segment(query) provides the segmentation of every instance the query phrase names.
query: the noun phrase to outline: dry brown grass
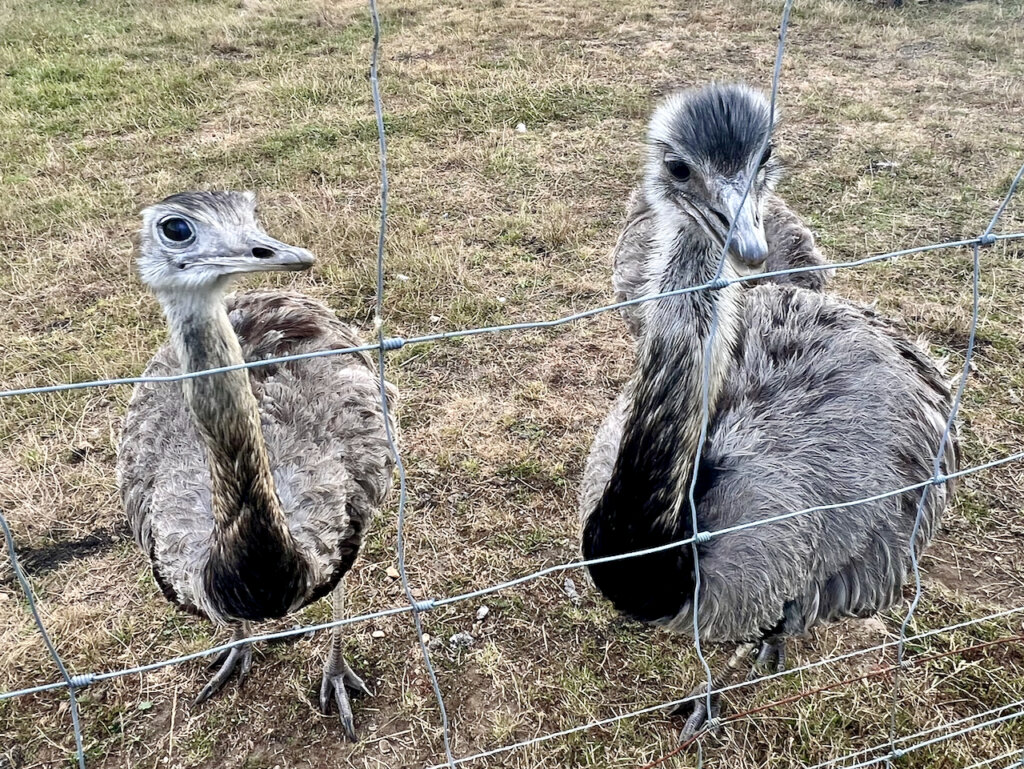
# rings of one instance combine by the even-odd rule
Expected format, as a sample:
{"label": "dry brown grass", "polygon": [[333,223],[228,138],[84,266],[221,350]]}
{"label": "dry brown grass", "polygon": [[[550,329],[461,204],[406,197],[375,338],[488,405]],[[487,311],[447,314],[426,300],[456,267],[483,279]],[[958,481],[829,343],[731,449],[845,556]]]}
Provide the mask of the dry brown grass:
{"label": "dry brown grass", "polygon": [[[366,78],[370,36],[366,9],[355,0],[130,3],[9,0],[0,10],[0,233],[5,250],[0,286],[2,388],[137,373],[165,335],[157,308],[131,274],[128,237],[140,206],[179,189],[204,186],[260,188],[270,229],[319,253],[319,269],[295,283],[365,327],[371,315],[377,194],[376,140]],[[737,76],[767,86],[780,8],[766,0],[684,4],[603,0],[494,0],[467,5],[402,0],[384,3],[383,87],[390,139],[393,196],[386,305],[390,332],[398,335],[555,315],[605,302],[610,292],[607,256],[628,190],[638,177],[645,116],[657,95],[676,85]],[[781,150],[790,170],[782,192],[814,225],[830,257],[836,260],[980,233],[1021,160],[1024,69],[1022,1],[931,2],[895,10],[852,0],[810,0],[796,4],[783,76]],[[476,588],[576,557],[574,493],[590,436],[629,371],[631,349],[619,320],[607,316],[556,331],[514,334],[406,350],[392,356],[388,375],[403,389],[404,454],[409,468],[409,574],[423,597]],[[438,715],[407,616],[352,628],[349,649],[377,692],[356,711],[364,741],[353,748],[311,704],[323,639],[260,649],[251,680],[198,710],[188,705],[206,671],[198,663],[94,686],[80,694],[90,767],[414,767],[439,759]],[[202,649],[220,640],[207,625],[174,612],[160,597],[122,522],[113,482],[115,435],[129,392],[121,388],[0,401],[0,506],[11,522],[51,632],[73,671],[109,670]],[[478,639],[468,651],[436,653],[458,756],[679,697],[700,673],[689,644],[618,619],[576,574],[584,602],[572,607],[554,577],[488,599],[491,615],[477,626],[474,603],[433,612],[424,621],[435,638],[469,629]],[[926,597],[914,626],[921,631],[1024,603],[1021,468],[1010,466],[967,480],[926,563]],[[978,357],[964,407],[965,456],[972,465],[1020,448],[1024,442],[1021,245],[1003,244],[984,251]],[[738,724],[705,752],[709,767],[786,767],[823,760],[885,741],[889,688],[875,680],[808,699]],[[838,276],[835,291],[879,305],[960,365],[969,315],[969,253],[926,254]],[[1010,648],[937,661],[907,675],[897,716],[904,734],[1024,697],[1024,653]],[[506,767],[634,767],[674,747],[675,726],[661,717],[642,717],[491,759],[486,765]],[[57,693],[0,702],[0,768],[67,765],[71,744],[66,698]],[[55,675],[4,562],[0,566],[0,690],[52,679]],[[394,507],[382,511],[350,582],[353,611],[398,605],[402,590],[385,572],[395,561]],[[1019,722],[910,755],[901,766],[951,769],[1024,743]],[[898,614],[870,624],[829,627],[795,648],[797,664],[877,643],[898,629]],[[740,693],[732,706],[748,708],[886,663],[876,655]],[[944,636],[910,651],[940,650],[1020,630],[1020,619]],[[1024,209],[1018,201],[1003,219],[1002,231],[1024,230]],[[327,606],[316,606],[302,620],[326,619]]]}

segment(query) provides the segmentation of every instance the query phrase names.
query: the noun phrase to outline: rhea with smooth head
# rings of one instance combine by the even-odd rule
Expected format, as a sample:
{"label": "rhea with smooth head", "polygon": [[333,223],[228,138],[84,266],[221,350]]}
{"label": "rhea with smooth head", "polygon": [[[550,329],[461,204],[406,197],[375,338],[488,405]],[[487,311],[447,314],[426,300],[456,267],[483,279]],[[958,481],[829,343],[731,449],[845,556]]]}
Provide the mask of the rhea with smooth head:
{"label": "rhea with smooth head", "polygon": [[[340,626],[344,611],[344,578],[356,559],[367,526],[389,491],[394,461],[388,438],[398,427],[380,401],[380,379],[369,355],[319,355],[363,344],[357,332],[320,301],[290,290],[257,290],[225,295],[234,278],[246,273],[303,270],[314,264],[311,252],[270,237],[258,222],[255,195],[247,192],[186,192],[169,197],[143,211],[137,256],[139,274],[163,307],[172,340],[155,354],[131,399],[118,452],[118,473],[122,499],[135,539],[152,563],[154,577],[165,596],[179,607],[230,627],[234,644],[213,663],[219,669],[198,694],[197,705],[219,691],[233,675],[243,681],[251,666],[250,622],[280,618],[331,593],[335,621],[320,687],[319,707],[325,715],[336,706],[346,736],[356,738],[349,691],[368,694],[366,685],[345,660]],[[245,364],[311,354],[313,359],[249,368]],[[185,374],[180,383],[165,381],[166,374]],[[389,403],[395,404],[395,390],[387,384]]]}
{"label": "rhea with smooth head", "polygon": [[717,246],[719,257],[731,227],[732,231],[727,262],[738,275],[760,272],[768,254],[763,219],[764,195],[774,187],[778,171],[772,158],[771,131],[773,126],[770,104],[763,94],[743,84],[716,84],[700,89],[680,92],[667,98],[654,113],[649,128],[645,191],[660,220],[659,232],[671,236],[681,228],[693,235],[702,235],[708,245]]}
{"label": "rhea with smooth head", "polygon": [[309,251],[283,243],[270,237],[258,223],[256,215],[256,196],[251,192],[216,191],[179,193],[143,210],[143,223],[139,236],[138,268],[141,278],[158,296],[173,299],[174,294],[203,294],[225,290],[232,276],[253,272],[305,270],[312,266],[314,259]]}
{"label": "rhea with smooth head", "polygon": [[[308,568],[292,537],[275,488],[269,458],[261,430],[258,405],[244,368],[183,380],[183,394],[206,450],[210,472],[215,534],[204,576],[212,616],[257,620],[285,614],[306,599]],[[174,347],[185,373],[245,364],[242,350],[229,320],[223,296],[233,279],[246,273],[307,270],[315,260],[310,252],[269,237],[257,221],[255,195],[249,192],[180,192],[144,210],[139,242],[138,267],[142,280],[154,291],[166,314]],[[267,563],[277,564],[273,574],[265,568]]]}

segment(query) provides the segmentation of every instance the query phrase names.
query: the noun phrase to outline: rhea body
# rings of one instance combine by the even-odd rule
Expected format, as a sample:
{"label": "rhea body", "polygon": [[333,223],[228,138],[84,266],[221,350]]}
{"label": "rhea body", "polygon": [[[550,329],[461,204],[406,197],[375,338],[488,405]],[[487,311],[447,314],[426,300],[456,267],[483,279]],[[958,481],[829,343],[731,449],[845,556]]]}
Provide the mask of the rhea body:
{"label": "rhea body", "polygon": [[[377,374],[370,356],[356,353],[225,372],[173,382],[142,383],[136,387],[127,412],[119,448],[118,473],[121,496],[136,541],[151,561],[154,577],[167,598],[181,608],[232,628],[235,641],[249,636],[249,622],[282,617],[332,592],[335,620],[344,617],[343,578],[355,560],[367,524],[389,491],[394,460],[389,448]],[[270,238],[258,223],[252,193],[202,192],[176,194],[143,211],[137,268],[163,307],[172,340],[158,351],[145,371],[146,376],[177,375],[290,354],[359,346],[362,340],[324,305],[300,294],[281,291],[257,291],[225,296],[234,278],[248,272],[307,270],[313,263],[312,253]],[[347,690],[367,691],[342,655],[340,628],[333,629],[319,699],[325,713],[335,700],[347,736],[356,738]],[[235,672],[243,679],[251,666],[251,648],[245,643],[220,656],[221,669],[198,696],[197,703],[209,698]],[[394,407],[397,393],[388,385],[388,397]]]}
{"label": "rhea body", "polygon": [[[727,673],[734,673],[741,658],[760,645],[759,661],[783,664],[784,639],[824,622],[847,616],[866,617],[889,607],[900,598],[921,491],[760,524],[788,512],[856,500],[927,480],[941,445],[940,471],[947,475],[957,470],[959,453],[955,430],[942,442],[951,403],[949,390],[934,362],[885,320],[867,309],[799,287],[766,283],[747,290],[734,282],[719,290],[691,292],[642,304],[643,326],[634,373],[595,437],[586,466],[580,500],[583,556],[592,559],[662,546],[695,536],[689,497],[692,485],[698,533],[750,526],[697,543],[695,560],[691,544],[589,567],[596,586],[621,611],[640,620],[691,634],[695,610],[700,640],[742,644]],[[764,151],[773,125],[765,97],[743,85],[715,85],[673,96],[656,111],[650,124],[645,193],[652,206],[653,243],[644,296],[704,284],[719,275],[729,278],[762,270],[767,253],[762,210],[767,189]],[[928,491],[915,548],[929,542],[953,491],[948,480]],[[700,701],[683,732],[691,735],[708,715]],[[701,446],[706,350],[708,364],[706,438]],[[721,262],[728,226],[734,226],[732,244]],[[694,606],[697,566],[701,586]]]}

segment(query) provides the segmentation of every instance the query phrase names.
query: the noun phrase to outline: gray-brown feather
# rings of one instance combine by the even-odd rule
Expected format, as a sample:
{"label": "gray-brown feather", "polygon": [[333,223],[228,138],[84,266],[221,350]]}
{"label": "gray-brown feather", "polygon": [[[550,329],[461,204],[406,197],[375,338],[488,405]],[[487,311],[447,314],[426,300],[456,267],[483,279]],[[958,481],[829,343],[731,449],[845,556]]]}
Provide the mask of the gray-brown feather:
{"label": "gray-brown feather", "polygon": [[[646,269],[648,260],[653,248],[653,213],[642,186],[633,189],[627,204],[625,224],[612,251],[612,282],[615,302],[628,301],[642,296],[649,277]],[[781,198],[771,192],[766,192],[764,206],[764,226],[768,252],[764,270],[771,271],[826,264],[825,258],[816,246],[812,232]],[[793,285],[815,291],[822,291],[833,270],[816,270],[766,279],[780,284]],[[639,336],[643,322],[642,304],[621,307],[621,313],[633,336]],[[750,287],[763,281],[745,281],[743,285]]]}
{"label": "gray-brown feather", "polygon": [[[352,565],[366,526],[390,489],[393,461],[386,439],[375,364],[366,352],[306,360],[250,369],[249,378],[257,400],[278,496],[293,537],[312,570],[306,604],[329,591]],[[181,607],[220,621],[203,589],[203,569],[209,557],[213,530],[210,478],[206,454],[178,383],[148,383],[137,385],[126,415],[118,459],[118,475],[123,503],[136,541],[151,560],[155,577],[167,596]],[[319,350],[359,346],[363,341],[329,309],[305,296],[275,291],[257,291],[229,296],[226,304],[246,361]],[[180,374],[182,369],[170,344],[159,349],[144,373],[148,376]],[[389,386],[389,403],[393,429],[397,392]]]}
{"label": "gray-brown feather", "polygon": [[[950,390],[933,363],[887,322],[866,309],[802,289],[767,284],[743,292],[745,335],[725,373],[722,394],[708,431],[698,482],[697,516],[702,532],[753,523],[792,511],[867,497],[927,480],[950,407]],[[845,616],[865,616],[886,609],[898,598],[908,573],[910,539],[921,491],[917,490],[874,502],[791,518],[714,538],[698,547],[702,586],[699,613],[701,638],[714,641],[750,641],[784,623],[785,633],[800,633],[817,623]],[[584,523],[595,510],[615,467],[631,401],[628,386],[598,431],[586,464],[579,511]],[[930,488],[918,544],[929,542],[952,492],[952,481]],[[960,463],[955,430],[942,458],[941,472],[953,473]],[[693,621],[688,607],[669,623],[673,629],[688,632]]]}

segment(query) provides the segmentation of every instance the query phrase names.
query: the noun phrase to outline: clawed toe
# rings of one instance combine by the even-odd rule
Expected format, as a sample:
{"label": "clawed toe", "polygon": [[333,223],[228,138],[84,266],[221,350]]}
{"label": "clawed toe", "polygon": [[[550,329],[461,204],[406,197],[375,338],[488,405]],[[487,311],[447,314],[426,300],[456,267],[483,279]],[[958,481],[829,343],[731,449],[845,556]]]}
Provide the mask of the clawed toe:
{"label": "clawed toe", "polygon": [[243,644],[227,650],[218,655],[208,668],[213,669],[219,666],[219,670],[199,693],[194,701],[194,705],[198,706],[220,691],[233,674],[237,673],[238,684],[241,685],[247,678],[252,666],[252,650],[250,644]]}
{"label": "clawed toe", "polygon": [[361,697],[372,697],[373,695],[371,691],[361,677],[352,670],[346,663],[343,675],[346,689],[358,698]]}
{"label": "clawed toe", "polygon": [[690,740],[705,727],[713,728],[721,713],[721,699],[719,694],[713,693],[710,699],[710,712],[708,708],[707,683],[702,683],[689,694],[686,701],[677,706],[670,711],[671,715],[682,717],[686,716],[686,720],[679,736],[681,743]]}
{"label": "clawed toe", "polygon": [[330,714],[332,699],[336,705],[343,730],[349,741],[356,742],[358,738],[355,730],[353,713],[349,693],[354,697],[367,696],[373,695],[362,679],[343,660],[341,672],[324,671],[319,697],[319,709],[325,715]]}

